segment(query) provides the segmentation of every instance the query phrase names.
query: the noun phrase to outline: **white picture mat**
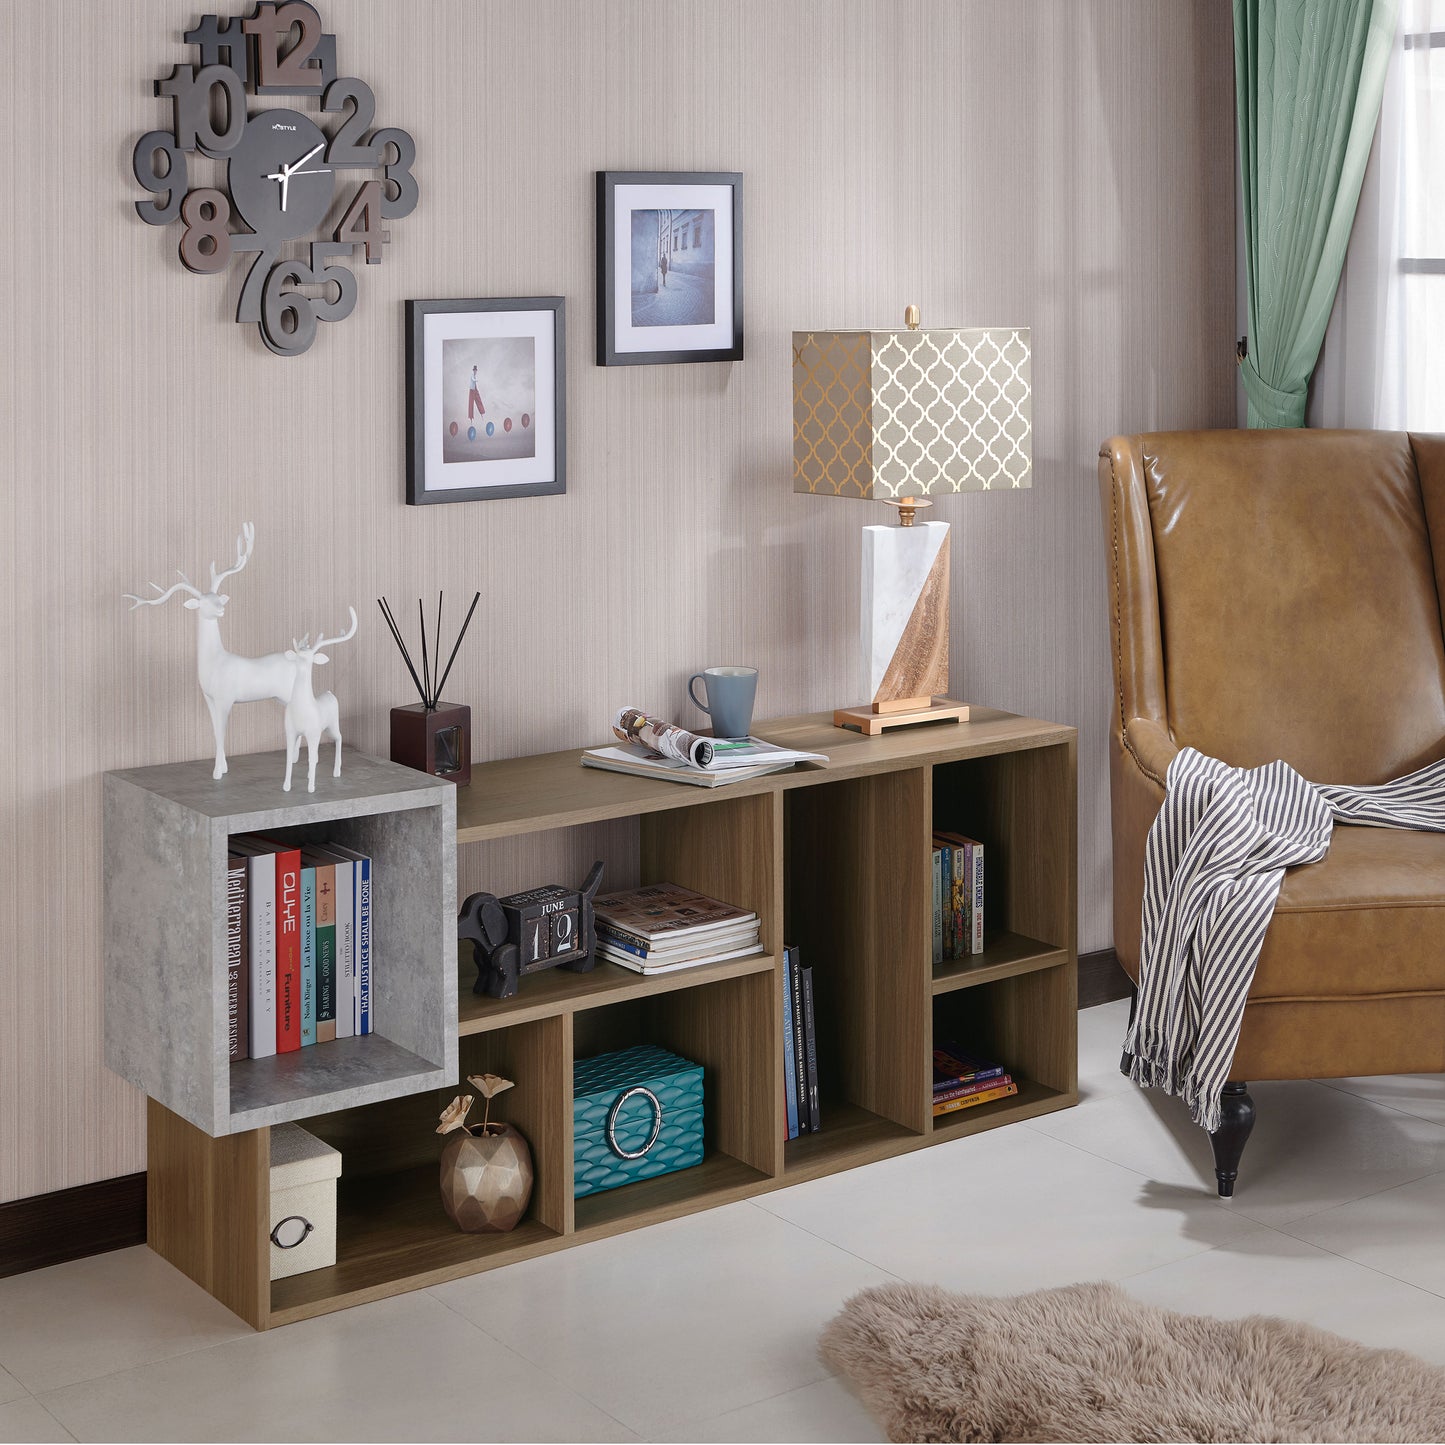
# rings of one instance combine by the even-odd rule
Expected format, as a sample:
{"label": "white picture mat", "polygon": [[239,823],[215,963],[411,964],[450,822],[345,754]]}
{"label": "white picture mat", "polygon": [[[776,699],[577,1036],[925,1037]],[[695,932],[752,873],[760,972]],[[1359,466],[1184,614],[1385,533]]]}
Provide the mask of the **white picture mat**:
{"label": "white picture mat", "polygon": [[[730,349],[735,342],[733,326],[734,230],[732,185],[712,183],[668,184],[619,184],[614,188],[613,275],[614,352],[620,353]],[[632,321],[631,227],[634,210],[695,209],[714,210],[714,323],[686,326],[633,326]]]}
{"label": "white picture mat", "polygon": [[[543,310],[456,312],[432,313],[425,316],[423,340],[425,389],[422,424],[425,444],[425,484],[428,492],[552,482],[556,481],[556,396],[555,311]],[[528,458],[487,460],[443,463],[443,341],[452,339],[497,338],[531,336],[535,342],[536,381],[535,456]]]}

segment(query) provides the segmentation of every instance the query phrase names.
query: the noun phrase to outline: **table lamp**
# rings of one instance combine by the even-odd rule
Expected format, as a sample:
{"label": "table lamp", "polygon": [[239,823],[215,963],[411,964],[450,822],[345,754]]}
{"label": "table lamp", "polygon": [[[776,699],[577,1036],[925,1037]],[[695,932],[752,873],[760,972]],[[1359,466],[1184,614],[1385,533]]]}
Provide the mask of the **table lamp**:
{"label": "table lamp", "polygon": [[897,508],[897,526],[869,525],[862,530],[861,645],[869,703],[835,711],[834,724],[872,735],[897,727],[968,719],[969,708],[948,697],[949,603],[949,523],[917,520],[930,495],[1031,486],[1030,331],[1026,328],[921,329],[917,306],[907,307],[904,330],[793,332],[794,491],[882,501]]}

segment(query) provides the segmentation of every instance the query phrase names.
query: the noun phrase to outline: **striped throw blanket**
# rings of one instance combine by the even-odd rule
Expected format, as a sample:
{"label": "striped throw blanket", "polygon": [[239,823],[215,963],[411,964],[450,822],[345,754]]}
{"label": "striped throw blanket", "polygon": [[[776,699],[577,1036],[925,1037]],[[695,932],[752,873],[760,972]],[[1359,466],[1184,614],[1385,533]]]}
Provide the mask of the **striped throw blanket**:
{"label": "striped throw blanket", "polygon": [[1237,769],[1185,747],[1171,762],[1166,777],[1166,797],[1146,844],[1140,981],[1135,1012],[1125,1040],[1126,1072],[1135,1082],[1181,1096],[1198,1124],[1211,1132],[1219,1128],[1221,1091],[1237,1044],[1246,998],[1286,869],[1325,857],[1335,822],[1445,832],[1445,759],[1397,781],[1363,787],[1312,784],[1282,761],[1252,769]]}

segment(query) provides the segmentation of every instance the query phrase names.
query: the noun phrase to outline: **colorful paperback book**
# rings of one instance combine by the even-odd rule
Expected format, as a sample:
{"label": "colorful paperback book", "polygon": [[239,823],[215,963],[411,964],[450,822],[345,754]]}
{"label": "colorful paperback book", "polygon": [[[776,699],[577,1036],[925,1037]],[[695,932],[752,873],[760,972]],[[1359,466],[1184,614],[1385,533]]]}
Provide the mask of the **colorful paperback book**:
{"label": "colorful paperback book", "polygon": [[301,873],[301,935],[302,1047],[317,1043],[316,985],[316,868],[303,862]]}
{"label": "colorful paperback book", "polygon": [[330,855],[312,847],[303,850],[303,862],[311,864],[315,871],[316,919],[315,932],[316,988],[316,1042],[331,1042],[336,1036],[336,959],[335,862]]}
{"label": "colorful paperback book", "polygon": [[276,991],[276,889],[277,874],[274,845],[249,837],[236,837],[231,840],[231,853],[247,859],[247,918],[249,993],[249,1056],[255,1060],[277,1054]]}
{"label": "colorful paperback book", "polygon": [[355,937],[354,1010],[355,1034],[359,1036],[373,1033],[372,943],[373,930],[372,915],[372,859],[356,850],[338,845],[333,850],[354,862],[353,910]]}
{"label": "colorful paperback book", "polygon": [[338,1039],[353,1037],[356,1032],[356,966],[354,898],[354,861],[337,856],[335,865],[336,955],[336,1035]]}
{"label": "colorful paperback book", "polygon": [[952,848],[940,844],[940,864],[941,916],[940,921],[941,943],[940,960],[951,960],[955,955],[952,915],[953,882],[952,869]]}
{"label": "colorful paperback book", "polygon": [[963,883],[961,944],[960,955],[983,953],[984,946],[984,845],[976,839],[955,833],[937,835],[956,849],[962,872]]}
{"label": "colorful paperback book", "polygon": [[969,1096],[956,1098],[946,1102],[934,1104],[932,1113],[935,1117],[991,1102],[998,1099],[1018,1094],[1017,1083],[1009,1082],[1005,1084],[999,1084]]}
{"label": "colorful paperback book", "polygon": [[969,954],[967,912],[971,895],[968,881],[964,842],[958,835],[951,833],[938,833],[934,840],[944,849],[948,881],[947,900],[945,910],[945,955],[956,960]]}
{"label": "colorful paperback book", "polygon": [[300,851],[279,845],[275,855],[276,877],[276,1007],[277,1053],[297,1051],[301,1046],[301,1019],[302,1013],[300,927]]}
{"label": "colorful paperback book", "polygon": [[791,999],[793,966],[790,947],[785,947],[781,978],[783,1029],[785,1104],[787,1131],[786,1137],[790,1140],[798,1137],[798,1100],[795,1070],[795,1040]]}
{"label": "colorful paperback book", "polygon": [[951,1041],[933,1050],[933,1074],[935,1092],[984,1079],[998,1079],[1004,1072],[1003,1067],[972,1056]]}
{"label": "colorful paperback book", "polygon": [[970,845],[973,886],[973,896],[970,916],[972,953],[977,954],[984,952],[985,900],[984,873],[984,845],[980,842],[970,840]]}
{"label": "colorful paperback book", "polygon": [[228,858],[227,890],[228,1024],[229,1058],[233,1061],[249,1058],[248,1014],[249,1010],[247,877],[248,865],[245,856],[231,854]]}
{"label": "colorful paperback book", "polygon": [[979,1080],[972,1083],[945,1089],[941,1091],[935,1089],[932,1100],[935,1105],[959,1098],[965,1097],[1013,1082],[1009,1074],[1003,1073],[995,1077]]}
{"label": "colorful paperback book", "polygon": [[805,1041],[805,1049],[807,1064],[806,1077],[808,1110],[811,1133],[820,1132],[820,1104],[817,1068],[813,984],[813,968],[807,967],[801,970]]}

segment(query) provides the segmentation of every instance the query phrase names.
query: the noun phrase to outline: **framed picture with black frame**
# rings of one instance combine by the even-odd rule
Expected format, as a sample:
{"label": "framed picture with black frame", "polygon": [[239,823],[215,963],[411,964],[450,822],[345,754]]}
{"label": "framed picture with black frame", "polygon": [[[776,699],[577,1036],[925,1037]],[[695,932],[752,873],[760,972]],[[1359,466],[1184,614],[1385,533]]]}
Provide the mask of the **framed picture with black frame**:
{"label": "framed picture with black frame", "polygon": [[597,364],[636,365],[740,360],[743,356],[742,177],[740,173],[597,172]]}
{"label": "framed picture with black frame", "polygon": [[407,422],[407,503],[412,505],[560,494],[566,491],[566,443],[564,298],[558,297],[488,299],[416,300],[406,302]]}

